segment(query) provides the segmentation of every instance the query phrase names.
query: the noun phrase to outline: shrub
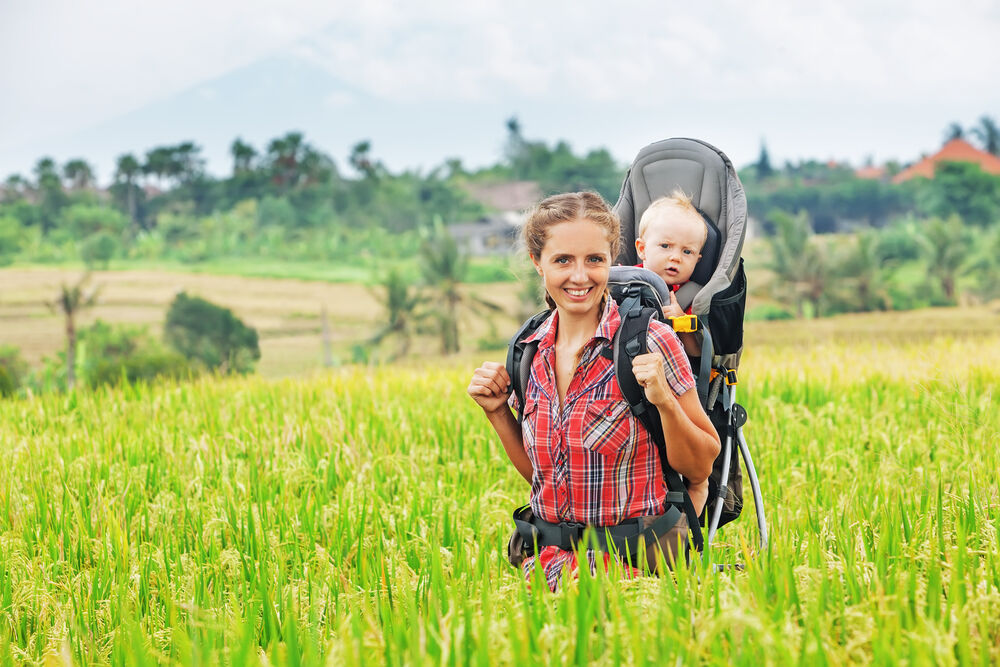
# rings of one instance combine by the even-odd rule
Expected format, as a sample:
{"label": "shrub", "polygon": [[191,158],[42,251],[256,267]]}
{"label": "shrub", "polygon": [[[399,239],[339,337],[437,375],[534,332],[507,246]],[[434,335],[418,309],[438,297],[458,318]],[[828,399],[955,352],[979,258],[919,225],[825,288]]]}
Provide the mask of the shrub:
{"label": "shrub", "polygon": [[0,345],[0,397],[7,397],[13,395],[22,385],[27,374],[28,366],[21,356],[18,348],[10,345]]}
{"label": "shrub", "polygon": [[785,308],[775,304],[764,303],[747,310],[745,318],[746,321],[759,321],[788,320],[794,318],[794,314]]}
{"label": "shrub", "polygon": [[183,355],[165,347],[158,340],[154,339],[144,327],[113,326],[99,320],[80,332],[80,357],[78,369],[82,382],[88,386],[115,385],[125,382],[150,381],[157,378],[177,378],[189,376],[193,370]]}
{"label": "shrub", "polygon": [[228,309],[211,303],[199,297],[192,297],[182,292],[176,296],[167,313],[164,338],[172,346],[189,360],[195,360],[212,370],[219,370],[224,373],[251,373],[255,361],[261,359],[257,331],[245,324]]}
{"label": "shrub", "polygon": [[81,257],[88,268],[107,268],[110,261],[118,252],[119,244],[115,237],[103,230],[88,237],[81,243],[80,250]]}
{"label": "shrub", "polygon": [[0,218],[0,267],[12,262],[14,258],[20,251],[22,246],[24,235],[21,223],[15,218],[7,216]]}

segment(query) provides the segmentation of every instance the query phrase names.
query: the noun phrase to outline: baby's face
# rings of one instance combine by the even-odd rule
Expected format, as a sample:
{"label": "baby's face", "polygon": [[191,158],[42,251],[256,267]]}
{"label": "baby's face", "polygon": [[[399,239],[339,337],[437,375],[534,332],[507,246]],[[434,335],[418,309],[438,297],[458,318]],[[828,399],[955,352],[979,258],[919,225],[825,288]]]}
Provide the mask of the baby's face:
{"label": "baby's face", "polygon": [[643,236],[636,240],[637,253],[645,268],[649,269],[661,276],[668,285],[683,283],[689,280],[701,256],[700,252],[704,241],[704,229],[687,219],[670,216],[663,216],[650,222]]}

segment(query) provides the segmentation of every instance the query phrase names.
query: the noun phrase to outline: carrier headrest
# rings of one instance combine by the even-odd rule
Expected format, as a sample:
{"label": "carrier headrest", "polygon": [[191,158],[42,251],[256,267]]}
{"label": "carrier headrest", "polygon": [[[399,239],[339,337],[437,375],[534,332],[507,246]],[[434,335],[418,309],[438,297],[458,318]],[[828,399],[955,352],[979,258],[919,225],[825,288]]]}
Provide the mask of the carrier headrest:
{"label": "carrier headrest", "polygon": [[630,284],[640,283],[648,287],[659,302],[660,307],[670,304],[670,289],[662,278],[653,271],[640,267],[619,265],[610,267],[609,274],[609,287],[614,295],[616,286],[622,286]]}
{"label": "carrier headrest", "polygon": [[[702,256],[692,281],[707,283],[713,272],[731,233],[731,222],[727,216],[726,196],[728,180],[736,176],[727,158],[714,147],[694,139],[674,138],[651,144],[642,149],[633,162],[623,184],[621,194],[614,208],[621,220],[624,244],[618,260],[624,264],[634,264],[638,262],[634,244],[642,214],[654,200],[679,188],[689,195],[693,203],[711,223]],[[737,231],[737,237],[742,238],[742,228]]]}
{"label": "carrier headrest", "polygon": [[720,248],[720,233],[718,228],[710,217],[698,206],[698,210],[705,222],[707,230],[706,239],[701,252],[701,256],[689,280],[696,283],[703,285],[709,281],[717,265]]}

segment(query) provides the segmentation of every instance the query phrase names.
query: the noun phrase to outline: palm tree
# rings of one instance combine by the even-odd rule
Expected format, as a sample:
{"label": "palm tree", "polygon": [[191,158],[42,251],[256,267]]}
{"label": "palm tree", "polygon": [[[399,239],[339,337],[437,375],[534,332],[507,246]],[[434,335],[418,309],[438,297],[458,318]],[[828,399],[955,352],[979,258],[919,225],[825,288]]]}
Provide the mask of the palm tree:
{"label": "palm tree", "polygon": [[50,309],[63,314],[66,340],[67,389],[72,390],[75,385],[75,371],[77,334],[76,319],[81,311],[93,305],[96,301],[98,289],[86,289],[91,274],[85,272],[75,284],[71,285],[63,284],[55,300],[47,303]]}
{"label": "palm tree", "polygon": [[118,157],[116,164],[115,180],[117,184],[123,185],[126,195],[126,209],[134,224],[138,224],[137,215],[137,185],[136,180],[142,172],[142,166],[133,154],[129,153]]}
{"label": "palm tree", "polygon": [[257,155],[257,151],[252,145],[243,142],[240,138],[236,138],[231,145],[230,152],[233,158],[233,175],[250,171],[253,166],[253,161]]}
{"label": "palm tree", "polygon": [[371,141],[365,140],[354,145],[348,159],[351,166],[366,179],[376,179],[378,175],[378,171],[377,164],[372,160],[371,153]]}
{"label": "palm tree", "polygon": [[370,344],[377,345],[387,338],[394,336],[399,339],[399,347],[391,359],[404,357],[408,354],[413,337],[424,314],[419,312],[419,307],[426,302],[426,298],[404,278],[398,269],[392,268],[379,283],[383,292],[375,294],[384,309],[383,323],[370,340]]}
{"label": "palm tree", "polygon": [[276,185],[285,189],[289,189],[295,186],[299,180],[299,166],[302,160],[304,147],[303,134],[299,132],[289,132],[284,137],[273,139],[268,145],[266,156],[272,173],[272,178]]}
{"label": "palm tree", "polygon": [[956,282],[958,274],[968,258],[971,247],[971,236],[957,215],[945,221],[939,218],[932,218],[924,225],[919,238],[927,268],[927,274],[936,276],[948,301],[952,303],[956,303]]}
{"label": "palm tree", "polygon": [[853,303],[860,311],[883,310],[891,310],[892,303],[887,284],[885,268],[886,261],[878,245],[877,235],[871,230],[866,230],[855,237],[845,253],[834,266],[838,284],[846,290],[845,301]]}
{"label": "palm tree", "polygon": [[39,201],[43,216],[42,221],[43,231],[47,232],[56,226],[56,222],[59,212],[68,201],[54,160],[47,157],[39,159],[34,169],[36,177],[36,190],[39,196]]}
{"label": "palm tree", "polygon": [[441,222],[440,218],[436,218],[432,229],[424,230],[419,255],[424,282],[429,288],[436,306],[433,315],[441,341],[442,354],[450,354],[460,351],[459,321],[463,311],[476,315],[488,317],[501,311],[501,307],[472,295],[463,294],[460,287],[465,278],[468,265],[467,258],[460,250],[454,239]]}
{"label": "palm tree", "polygon": [[984,150],[994,155],[1000,155],[1000,128],[997,124],[991,117],[985,115],[980,118],[979,123],[976,127],[973,127],[971,131],[982,143]]}
{"label": "palm tree", "polygon": [[774,292],[776,297],[793,305],[799,318],[805,316],[805,304],[810,303],[813,317],[821,316],[821,305],[826,294],[829,272],[825,258],[815,241],[807,213],[803,212],[793,216],[781,211],[771,213],[776,232],[769,240],[771,247],[771,259],[767,267],[775,273]]}
{"label": "palm tree", "polygon": [[957,139],[963,139],[965,135],[965,131],[959,122],[953,122],[945,129],[945,143]]}
{"label": "palm tree", "polygon": [[76,190],[80,190],[91,187],[94,183],[94,174],[92,169],[88,163],[82,159],[74,159],[67,162],[63,168],[63,176],[69,181],[71,189]]}

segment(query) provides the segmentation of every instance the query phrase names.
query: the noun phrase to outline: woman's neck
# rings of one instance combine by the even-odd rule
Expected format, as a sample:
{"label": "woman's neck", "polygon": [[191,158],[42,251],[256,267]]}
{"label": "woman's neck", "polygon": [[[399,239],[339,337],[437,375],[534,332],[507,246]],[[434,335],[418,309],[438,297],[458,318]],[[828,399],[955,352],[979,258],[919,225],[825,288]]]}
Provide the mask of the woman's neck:
{"label": "woman's neck", "polygon": [[568,314],[560,310],[556,338],[557,346],[578,349],[591,340],[596,332],[600,321],[601,311],[599,310],[581,315]]}

